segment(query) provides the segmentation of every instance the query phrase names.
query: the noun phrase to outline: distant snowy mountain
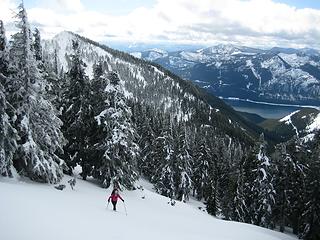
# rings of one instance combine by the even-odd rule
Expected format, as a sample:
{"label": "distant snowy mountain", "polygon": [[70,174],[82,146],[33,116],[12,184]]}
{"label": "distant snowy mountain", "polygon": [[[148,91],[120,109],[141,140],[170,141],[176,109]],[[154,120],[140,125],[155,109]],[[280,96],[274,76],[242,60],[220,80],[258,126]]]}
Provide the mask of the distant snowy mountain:
{"label": "distant snowy mountain", "polygon": [[153,61],[172,71],[183,78],[192,80],[213,94],[224,97],[236,97],[245,99],[276,102],[320,104],[320,55],[317,50],[305,48],[304,49],[274,48],[267,50],[256,49],[242,46],[238,46],[230,45],[219,45],[195,51],[186,51],[170,52],[165,55],[159,54],[149,58],[149,52],[141,52],[140,57]]}
{"label": "distant snowy mountain", "polygon": [[[177,201],[173,207],[170,203],[170,199],[156,194],[148,182],[141,181],[137,184],[143,188],[132,191],[126,191],[120,193],[125,200],[126,209],[128,214],[126,216],[123,202],[118,202],[118,212],[111,211],[111,203],[107,208],[107,197],[111,194],[111,189],[98,188],[95,184],[78,179],[73,192],[68,185],[69,176],[65,176],[61,183],[67,185],[66,189],[62,191],[56,190],[53,186],[7,179],[0,177],[0,190],[3,197],[0,206],[1,239],[12,240],[57,240],[72,240],[104,239],[125,240],[131,239],[148,240],[174,240],[178,239],[191,240],[199,239],[204,240],[218,239],[257,240],[293,240],[298,238],[278,232],[252,225],[217,219],[198,209],[198,207],[203,207],[203,203],[192,200],[190,204]],[[15,229],[18,225],[19,231]]]}
{"label": "distant snowy mountain", "polygon": [[130,53],[134,56],[138,58],[142,58],[149,61],[153,61],[159,58],[162,58],[168,56],[168,52],[160,49],[155,48],[142,52],[136,52]]}

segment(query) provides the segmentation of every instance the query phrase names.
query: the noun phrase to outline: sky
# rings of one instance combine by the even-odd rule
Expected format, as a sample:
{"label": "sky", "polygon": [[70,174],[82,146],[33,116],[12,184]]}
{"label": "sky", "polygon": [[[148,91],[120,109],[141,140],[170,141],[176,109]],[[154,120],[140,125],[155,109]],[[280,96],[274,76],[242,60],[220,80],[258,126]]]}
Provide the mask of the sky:
{"label": "sky", "polygon": [[[197,45],[234,44],[265,48],[270,48],[274,46],[299,48],[306,47],[320,49],[320,0],[24,0],[31,25],[39,28],[43,38],[50,38],[61,31],[68,30],[75,32],[97,41],[104,42],[153,43],[192,44]],[[11,34],[15,31],[12,17],[19,0],[0,0],[0,17],[5,23],[7,33]]]}

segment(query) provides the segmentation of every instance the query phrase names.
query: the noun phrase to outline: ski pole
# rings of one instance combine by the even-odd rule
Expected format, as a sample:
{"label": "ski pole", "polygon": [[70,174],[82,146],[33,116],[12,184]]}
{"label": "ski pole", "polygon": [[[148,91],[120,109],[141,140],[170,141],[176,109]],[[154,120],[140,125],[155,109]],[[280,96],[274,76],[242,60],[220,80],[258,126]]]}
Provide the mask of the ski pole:
{"label": "ski pole", "polygon": [[123,201],[125,212],[127,217],[127,213],[126,206],[124,202],[125,201]]}

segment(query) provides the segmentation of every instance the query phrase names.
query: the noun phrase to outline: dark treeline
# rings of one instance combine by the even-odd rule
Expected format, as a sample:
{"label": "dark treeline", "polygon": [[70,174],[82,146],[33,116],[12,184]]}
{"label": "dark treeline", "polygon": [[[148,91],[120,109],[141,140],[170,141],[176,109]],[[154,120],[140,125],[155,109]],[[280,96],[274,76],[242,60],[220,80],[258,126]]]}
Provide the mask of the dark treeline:
{"label": "dark treeline", "polygon": [[[112,52],[124,61],[128,58],[148,70],[153,83],[150,95],[144,97],[137,84],[130,88],[136,97],[127,97],[125,90],[131,77],[130,72],[118,63],[112,66],[118,71],[111,70],[109,60],[96,58],[93,68],[93,73],[91,79],[86,73],[86,65],[82,58],[82,51],[79,39],[72,42],[72,53],[68,58],[68,69],[61,70],[56,51],[52,58],[44,58],[42,49],[40,33],[37,29],[32,33],[24,7],[20,4],[17,19],[18,32],[13,35],[8,45],[3,24],[0,20],[0,174],[9,177],[18,174],[39,182],[57,183],[63,178],[63,173],[70,174],[75,166],[81,166],[83,179],[91,177],[100,181],[103,188],[115,183],[127,189],[134,189],[136,180],[141,176],[149,180],[157,192],[172,199],[187,201],[191,196],[206,203],[208,213],[225,219],[249,223],[282,231],[288,226],[301,238],[315,240],[320,238],[320,136],[316,135],[313,141],[305,142],[297,138],[277,145],[271,154],[263,134],[256,140],[245,133],[240,127],[232,127],[224,115],[212,112],[207,103],[196,100],[192,103],[194,96],[186,94],[190,90],[198,92],[199,90],[182,81],[182,88],[174,89],[175,83],[168,80],[168,74],[162,80],[151,74],[155,71],[146,63],[120,52]],[[161,91],[170,97],[179,96],[171,101],[180,103],[170,108],[159,104],[162,100]],[[185,112],[194,111],[186,117]],[[183,108],[182,114],[176,114]],[[199,98],[203,97],[199,91]]]}

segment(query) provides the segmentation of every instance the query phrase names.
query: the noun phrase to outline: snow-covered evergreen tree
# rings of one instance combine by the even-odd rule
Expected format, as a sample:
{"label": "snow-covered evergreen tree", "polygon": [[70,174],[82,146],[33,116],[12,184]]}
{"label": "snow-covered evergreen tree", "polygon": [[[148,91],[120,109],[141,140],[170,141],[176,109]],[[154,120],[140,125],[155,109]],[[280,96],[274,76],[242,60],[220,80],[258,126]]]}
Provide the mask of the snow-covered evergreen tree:
{"label": "snow-covered evergreen tree", "polygon": [[304,230],[301,227],[302,219],[302,215],[304,211],[306,200],[306,195],[305,191],[306,187],[306,177],[308,166],[308,162],[310,158],[310,151],[300,138],[295,137],[286,144],[286,150],[291,155],[292,163],[287,170],[287,175],[289,178],[288,190],[286,196],[286,200],[290,205],[288,215],[290,216],[289,225],[293,228],[293,233],[299,235]]}
{"label": "snow-covered evergreen tree", "polygon": [[40,30],[39,32],[38,28],[35,28],[33,35],[34,39],[33,45],[32,43],[35,59],[37,61],[41,61],[42,59],[42,50],[41,41]]}
{"label": "snow-covered evergreen tree", "polygon": [[[299,160],[300,151],[298,146],[300,141],[298,139],[294,140],[294,139],[286,143],[282,143],[276,146],[276,150],[273,157],[275,166],[274,179],[276,195],[276,202],[274,212],[273,214],[277,224],[280,226],[280,231],[284,231],[285,227],[293,224],[292,220],[294,215],[298,215],[294,211],[300,212],[299,208],[299,202],[303,199],[301,189],[301,184],[304,185],[305,168],[304,164]],[[307,155],[303,154],[303,158],[307,157]]]}
{"label": "snow-covered evergreen tree", "polygon": [[301,235],[304,239],[309,240],[314,240],[320,238],[320,173],[320,131],[316,136],[314,140],[313,146],[310,147],[313,149],[310,159],[309,169],[306,176],[306,195],[304,211],[302,215],[303,216],[302,223]]}
{"label": "snow-covered evergreen tree", "polygon": [[198,132],[197,142],[194,151],[193,172],[194,194],[195,197],[200,200],[204,198],[206,196],[206,192],[208,189],[208,183],[210,166],[210,162],[212,157],[211,154],[206,138],[206,132],[207,131],[203,130],[199,133]]}
{"label": "snow-covered evergreen tree", "polygon": [[105,134],[104,138],[101,142],[97,144],[97,148],[103,151],[103,155],[99,167],[95,169],[95,176],[102,181],[104,186],[109,186],[112,181],[117,183],[129,189],[133,188],[134,183],[137,179],[138,175],[137,166],[137,158],[139,155],[139,148],[135,141],[136,136],[136,132],[131,120],[132,113],[130,108],[128,106],[124,93],[123,84],[117,73],[112,72],[105,76],[108,83],[104,90],[107,97],[104,108],[95,118],[99,125],[103,125],[103,130]]}
{"label": "snow-covered evergreen tree", "polygon": [[240,163],[240,168],[238,174],[237,184],[236,193],[234,199],[234,216],[233,220],[241,222],[251,222],[251,218],[249,215],[249,208],[248,210],[247,205],[246,200],[247,202],[246,194],[248,189],[245,183],[246,178],[245,174],[246,172],[244,166],[245,158],[244,156],[242,160]]}
{"label": "snow-covered evergreen tree", "polygon": [[92,163],[90,136],[94,122],[94,118],[93,109],[91,105],[91,91],[88,77],[85,72],[85,64],[80,57],[79,43],[75,40],[73,43],[73,50],[74,52],[71,58],[70,68],[67,74],[67,85],[62,97],[62,108],[63,132],[68,142],[64,148],[64,158],[66,162],[71,169],[79,163],[82,167],[82,176],[84,180],[89,175],[91,175]]}
{"label": "snow-covered evergreen tree", "polygon": [[173,137],[173,132],[172,123],[168,115],[163,120],[161,124],[160,134],[156,138],[153,144],[153,149],[150,158],[153,159],[153,163],[152,163],[154,171],[151,181],[154,183],[155,188],[157,192],[163,195],[174,199],[176,198],[175,183],[175,172],[174,171],[175,157]]}
{"label": "snow-covered evergreen tree", "polygon": [[267,155],[266,143],[263,134],[260,137],[258,144],[258,148],[254,149],[254,156],[256,159],[254,160],[257,164],[255,169],[251,170],[255,172],[255,178],[253,182],[252,189],[252,193],[254,197],[252,205],[253,209],[253,223],[260,226],[267,227],[267,228],[272,226],[272,213],[273,207],[275,203],[275,191],[274,191],[270,158]]}
{"label": "snow-covered evergreen tree", "polygon": [[235,199],[236,206],[235,207],[237,215],[235,219],[265,227],[272,227],[272,210],[275,202],[274,197],[275,193],[273,184],[270,159],[266,154],[266,143],[262,134],[249,155],[242,163],[238,181],[237,192]]}
{"label": "snow-covered evergreen tree", "polygon": [[151,159],[151,155],[153,147],[153,143],[155,138],[155,134],[152,128],[152,123],[151,118],[153,118],[150,108],[149,111],[146,106],[135,102],[133,112],[133,116],[139,137],[138,144],[141,150],[140,158],[138,160],[138,167],[140,174],[149,179],[150,179],[153,174],[154,168],[152,164],[153,160]]}
{"label": "snow-covered evergreen tree", "polygon": [[0,175],[5,176],[12,176],[12,163],[13,157],[16,151],[17,144],[16,143],[17,137],[15,129],[13,128],[11,124],[10,119],[7,113],[8,108],[10,108],[10,104],[6,101],[5,90],[2,84],[0,82]]}
{"label": "snow-covered evergreen tree", "polygon": [[62,177],[62,171],[63,161],[56,155],[57,151],[61,151],[64,143],[64,139],[60,130],[62,123],[56,114],[56,110],[49,101],[44,98],[45,85],[41,78],[32,49],[32,37],[26,11],[23,4],[19,4],[18,10],[16,27],[18,28],[18,32],[12,36],[10,55],[10,63],[15,71],[10,75],[9,90],[9,101],[16,110],[16,115],[15,128],[17,129],[19,137],[17,153],[14,158],[13,163],[17,170],[21,173],[36,181],[55,183],[59,181]]}
{"label": "snow-covered evergreen tree", "polygon": [[174,169],[175,173],[176,177],[175,177],[177,182],[176,184],[176,188],[177,198],[180,200],[185,201],[189,200],[189,196],[192,190],[192,180],[191,182],[192,170],[191,168],[192,164],[192,157],[190,153],[190,148],[187,139],[187,128],[184,122],[180,128],[179,126],[178,133],[176,153],[176,164],[175,162],[176,168]]}
{"label": "snow-covered evergreen tree", "polygon": [[0,19],[0,175],[7,176],[12,176],[12,163],[13,157],[16,151],[17,144],[16,143],[17,137],[16,132],[12,125],[12,120],[8,114],[9,113],[13,114],[14,110],[7,100],[7,92],[4,86],[7,84],[8,80],[7,76],[8,64],[9,64],[8,57],[7,43],[6,38],[4,26],[2,21]]}
{"label": "snow-covered evergreen tree", "polygon": [[2,20],[0,20],[0,73],[4,74],[2,75],[7,75],[8,66],[9,64],[8,51],[7,44],[7,40],[5,32],[4,24]]}
{"label": "snow-covered evergreen tree", "polygon": [[289,215],[291,206],[289,201],[288,194],[293,189],[290,189],[292,181],[293,181],[291,173],[296,167],[289,153],[287,153],[286,144],[282,143],[276,146],[276,150],[273,158],[275,166],[274,178],[275,178],[276,201],[274,212],[274,215],[280,228],[280,231],[283,232],[288,222]]}

